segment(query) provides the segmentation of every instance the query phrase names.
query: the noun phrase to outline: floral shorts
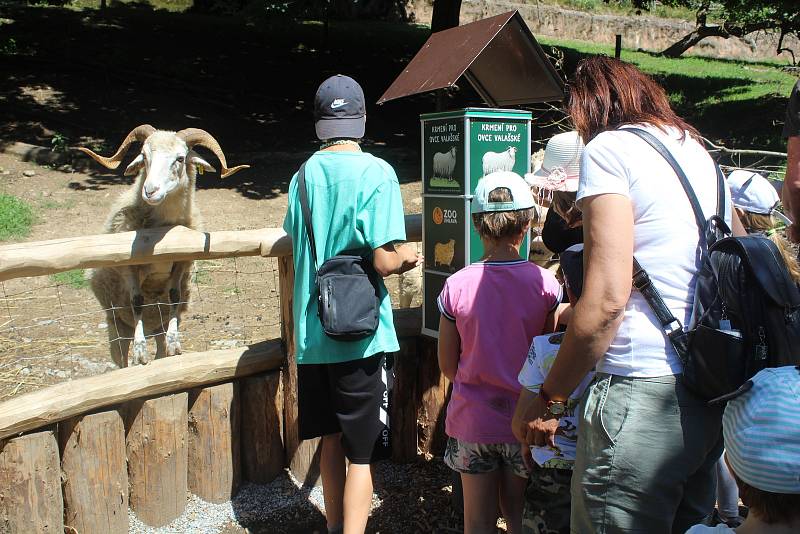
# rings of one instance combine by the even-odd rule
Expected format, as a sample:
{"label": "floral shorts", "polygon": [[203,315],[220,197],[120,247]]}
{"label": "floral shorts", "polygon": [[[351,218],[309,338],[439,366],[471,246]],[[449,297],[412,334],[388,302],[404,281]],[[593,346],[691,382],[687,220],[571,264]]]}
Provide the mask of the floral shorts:
{"label": "floral shorts", "polygon": [[521,447],[519,443],[506,443],[488,444],[470,443],[450,437],[447,442],[447,446],[444,456],[444,462],[452,469],[460,473],[475,474],[489,473],[503,468],[511,470],[515,474],[524,478],[528,478],[528,472],[524,464],[521,454]]}

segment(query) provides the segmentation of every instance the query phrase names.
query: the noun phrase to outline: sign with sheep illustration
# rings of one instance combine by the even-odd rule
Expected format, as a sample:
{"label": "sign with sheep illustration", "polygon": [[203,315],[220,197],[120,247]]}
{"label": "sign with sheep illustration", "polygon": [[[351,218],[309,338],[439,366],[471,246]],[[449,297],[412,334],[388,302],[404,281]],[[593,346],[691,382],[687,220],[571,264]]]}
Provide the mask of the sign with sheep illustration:
{"label": "sign with sheep illustration", "polygon": [[[483,245],[471,222],[470,207],[472,196],[480,179],[492,172],[500,170],[511,171],[524,175],[530,164],[530,134],[531,112],[518,110],[481,108],[467,109],[421,115],[423,200],[423,247],[426,260],[423,281],[423,331],[426,335],[437,336],[439,316],[436,299],[447,277],[467,265],[479,260],[483,255]],[[523,243],[521,257],[528,257],[528,240]]]}
{"label": "sign with sheep illustration", "polygon": [[424,122],[422,132],[424,146],[423,181],[426,193],[451,194],[464,195],[466,190],[464,176],[464,120],[450,120],[434,120]]}
{"label": "sign with sheep illustration", "polygon": [[439,196],[441,197],[427,197],[424,206],[424,222],[427,238],[424,244],[424,252],[426,259],[426,270],[450,274],[465,266],[465,251],[464,246],[467,220],[469,216],[464,199],[456,197]]}

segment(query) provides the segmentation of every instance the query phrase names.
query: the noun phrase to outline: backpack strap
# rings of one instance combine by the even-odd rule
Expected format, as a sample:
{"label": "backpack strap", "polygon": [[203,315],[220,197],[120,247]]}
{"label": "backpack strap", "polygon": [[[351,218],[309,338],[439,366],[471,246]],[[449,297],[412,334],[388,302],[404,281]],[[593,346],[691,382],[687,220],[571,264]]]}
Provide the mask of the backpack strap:
{"label": "backpack strap", "polygon": [[777,305],[787,308],[800,308],[800,290],[790,275],[778,248],[771,240],[761,235],[749,235],[747,236],[726,238],[717,242],[709,249],[709,253],[719,250],[724,251],[735,251],[747,265],[761,287]]}
{"label": "backpack strap", "polygon": [[311,219],[311,215],[305,180],[305,161],[301,166],[298,172],[298,193],[306,231],[309,242],[311,254],[314,264],[315,271],[318,271],[318,265],[315,246],[315,242],[312,223]]}
{"label": "backpack strap", "polygon": [[[649,132],[640,128],[630,127],[620,128],[620,129],[635,134],[646,142],[660,154],[674,170],[688,198],[695,216],[702,242],[705,238],[706,219],[703,213],[702,208],[692,186],[683,170],[666,147],[653,135]],[[724,209],[724,180],[721,176],[721,172],[717,166],[718,190],[718,198],[717,207],[718,215],[720,208]]]}
{"label": "backpack strap", "polygon": [[641,293],[656,316],[661,325],[663,332],[669,340],[682,360],[685,361],[686,353],[683,326],[680,320],[675,317],[665,303],[657,288],[653,285],[652,281],[644,268],[639,263],[635,256],[633,259],[633,286]]}

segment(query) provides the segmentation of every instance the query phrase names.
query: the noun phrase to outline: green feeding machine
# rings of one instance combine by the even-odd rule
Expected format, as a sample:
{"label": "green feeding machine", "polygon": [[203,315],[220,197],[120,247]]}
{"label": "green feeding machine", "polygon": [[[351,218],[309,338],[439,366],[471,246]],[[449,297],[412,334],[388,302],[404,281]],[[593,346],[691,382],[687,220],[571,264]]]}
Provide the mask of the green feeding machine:
{"label": "green feeding machine", "polygon": [[[484,251],[481,241],[471,221],[470,203],[478,183],[483,176],[498,170],[512,171],[522,176],[530,170],[531,152],[531,112],[523,110],[498,108],[502,106],[562,100],[564,85],[517,11],[507,13],[433,34],[404,71],[380,99],[378,103],[422,92],[450,87],[463,75],[490,107],[421,114],[421,174],[423,185],[423,247],[425,258],[423,286],[423,334],[438,337],[439,313],[436,300],[448,276],[482,257]],[[521,250],[522,257],[528,258],[530,239],[526,237]]]}

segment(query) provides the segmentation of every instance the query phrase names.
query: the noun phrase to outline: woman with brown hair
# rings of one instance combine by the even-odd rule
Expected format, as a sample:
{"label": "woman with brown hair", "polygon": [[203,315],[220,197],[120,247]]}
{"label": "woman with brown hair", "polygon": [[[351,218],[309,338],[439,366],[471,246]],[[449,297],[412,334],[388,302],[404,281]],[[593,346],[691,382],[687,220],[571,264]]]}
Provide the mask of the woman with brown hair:
{"label": "woman with brown hair", "polygon": [[[697,131],[674,113],[663,88],[633,66],[607,57],[592,57],[578,64],[571,90],[569,108],[575,128],[587,144],[582,157],[577,203],[582,212],[585,244],[585,274],[583,290],[556,359],[538,397],[518,411],[526,414],[515,422],[514,431],[521,440],[537,445],[552,443],[560,407],[585,374],[595,367],[596,378],[584,397],[572,486],[572,533],[640,532],[652,534],[682,533],[708,515],[714,504],[714,467],[721,451],[721,411],[689,393],[680,382],[682,364],[642,295],[631,289],[632,261],[634,255],[647,272],[674,316],[689,324],[699,260],[699,232],[689,201],[673,168],[657,151],[625,127],[635,127],[649,132],[668,149],[688,177],[706,217],[717,212],[717,167],[702,145]],[[725,218],[731,223],[730,194],[725,187]]]}

